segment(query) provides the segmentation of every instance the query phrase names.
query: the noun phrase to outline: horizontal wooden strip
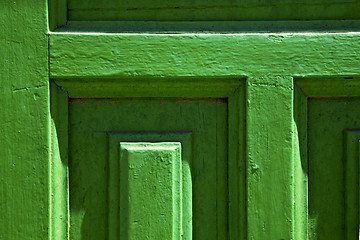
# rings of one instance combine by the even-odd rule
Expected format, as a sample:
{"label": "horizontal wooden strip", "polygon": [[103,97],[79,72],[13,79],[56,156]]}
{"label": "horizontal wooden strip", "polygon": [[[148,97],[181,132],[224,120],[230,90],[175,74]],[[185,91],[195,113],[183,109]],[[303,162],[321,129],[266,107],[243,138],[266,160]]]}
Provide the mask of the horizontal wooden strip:
{"label": "horizontal wooden strip", "polygon": [[306,76],[315,76],[326,75],[330,76],[343,75],[358,75],[360,71],[360,33],[324,33],[320,34],[308,33],[258,34],[115,34],[93,33],[51,33],[50,38],[50,77],[55,78],[89,78],[148,77],[223,77],[279,75]]}
{"label": "horizontal wooden strip", "polygon": [[144,21],[148,20],[157,21],[236,21],[251,20],[300,20],[351,19],[359,19],[360,2],[356,1],[332,0],[333,1],[315,0],[274,0],[270,1],[262,0],[243,0],[239,1],[229,0],[218,1],[200,0],[194,1],[190,0],[174,1],[155,0],[149,1],[128,1],[116,0],[98,1],[68,0],[68,12],[70,20],[78,20],[82,21],[91,20],[122,20],[126,21],[131,20],[137,20]]}
{"label": "horizontal wooden strip", "polygon": [[138,21],[140,20],[132,21],[73,21],[69,20],[67,24],[60,27],[55,30],[57,32],[95,32],[118,33],[196,33],[240,33],[276,33],[315,32],[324,33],[335,32],[360,31],[360,20],[347,20],[299,21]]}
{"label": "horizontal wooden strip", "polygon": [[176,79],[156,79],[156,81],[149,79],[123,79],[120,81],[116,81],[116,79],[104,79],[100,80],[96,79],[92,80],[83,79],[71,80],[55,80],[56,84],[68,92],[69,97],[75,98],[102,97],[108,98],[111,97],[174,97],[209,97],[226,98],[232,96],[242,85],[242,81],[245,79],[213,79],[209,78],[205,79],[184,79],[186,78]]}
{"label": "horizontal wooden strip", "polygon": [[354,77],[343,77],[339,78],[329,77],[323,77],[321,78],[301,78],[295,79],[295,86],[301,88],[301,91],[308,97],[359,97],[360,78]]}

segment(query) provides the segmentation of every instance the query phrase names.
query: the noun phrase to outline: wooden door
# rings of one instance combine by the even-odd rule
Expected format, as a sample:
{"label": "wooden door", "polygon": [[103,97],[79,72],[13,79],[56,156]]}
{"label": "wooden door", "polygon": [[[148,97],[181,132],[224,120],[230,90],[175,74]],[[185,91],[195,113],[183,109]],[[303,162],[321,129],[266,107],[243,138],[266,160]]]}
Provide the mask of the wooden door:
{"label": "wooden door", "polygon": [[[1,54],[0,89],[2,98],[0,110],[1,202],[0,239],[140,239],[139,234],[145,238],[200,239],[357,239],[359,226],[358,173],[358,111],[360,59],[359,5],[357,1],[299,1],[275,0],[270,2],[252,1],[224,1],[221,6],[216,1],[152,1],[123,1],[101,1],[53,0],[15,0],[1,2],[0,27]],[[162,159],[158,161],[141,161],[141,159]]]}

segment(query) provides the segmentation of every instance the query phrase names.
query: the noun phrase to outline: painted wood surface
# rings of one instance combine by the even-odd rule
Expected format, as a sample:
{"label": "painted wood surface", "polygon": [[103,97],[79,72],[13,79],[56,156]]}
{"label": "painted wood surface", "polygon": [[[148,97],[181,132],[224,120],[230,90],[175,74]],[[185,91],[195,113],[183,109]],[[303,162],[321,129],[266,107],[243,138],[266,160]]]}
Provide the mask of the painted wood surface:
{"label": "painted wood surface", "polygon": [[[116,187],[108,190],[108,173],[115,171],[109,168],[115,165],[107,160],[107,132],[139,132],[139,135],[154,132],[160,132],[164,135],[173,132],[180,132],[189,131],[193,133],[193,143],[190,148],[183,151],[190,151],[193,158],[191,169],[191,181],[186,183],[192,185],[192,198],[185,196],[187,204],[192,204],[193,210],[192,224],[193,234],[185,231],[183,239],[228,239],[228,197],[227,170],[228,166],[227,157],[227,122],[226,115],[227,103],[218,99],[191,99],[187,101],[182,99],[168,99],[76,99],[70,100],[70,166],[70,236],[74,239],[92,239],[107,238],[108,230],[107,219],[110,214],[107,201],[108,191],[116,191]],[[118,167],[120,168],[119,179],[110,178],[114,181],[120,182],[120,239],[140,239],[139,232],[134,230],[135,224],[145,224],[155,220],[160,221],[161,217],[155,215],[160,213],[153,207],[146,209],[142,209],[142,204],[149,203],[155,204],[153,199],[157,194],[147,195],[141,187],[132,187],[137,181],[131,176],[132,166],[124,167],[125,162],[122,150],[118,148],[118,153],[122,161]],[[153,173],[158,175],[158,187],[156,191],[158,195],[159,206],[170,207],[171,212],[162,217],[171,214],[180,214],[179,210],[181,204],[160,204],[165,200],[169,190],[167,186],[176,186],[168,179],[164,179],[158,174],[170,172],[165,168],[158,165],[159,169]],[[166,225],[162,225],[148,230],[147,236],[169,237],[166,233]],[[181,222],[177,221],[175,228],[168,232],[170,239],[179,239],[178,228]],[[142,173],[138,173],[137,178],[147,177],[151,169]],[[171,167],[172,171],[180,172],[180,162],[176,162],[177,166]],[[139,184],[145,180],[147,184],[151,184],[150,179],[140,180]],[[183,230],[192,231],[188,227]],[[148,161],[156,161],[155,158]],[[174,188],[173,197],[176,192]],[[115,211],[116,207],[110,210]]]}
{"label": "painted wood surface", "polygon": [[[121,230],[120,239],[124,239],[135,240],[143,238],[148,239],[183,239],[182,202],[182,173],[181,142],[120,142],[119,164],[120,166],[120,188],[120,232]],[[192,232],[185,232],[186,236],[191,236]],[[188,200],[192,203],[191,198],[187,197]],[[108,211],[114,211],[110,207]]]}
{"label": "painted wood surface", "polygon": [[[149,186],[142,190],[139,196],[138,191],[134,188],[132,199],[142,196],[145,193],[153,192],[154,195],[163,196],[163,191],[169,191],[158,186],[166,186],[168,183],[168,189],[171,189],[177,197],[171,200],[174,204],[165,203],[162,199],[157,200],[159,205],[169,206],[169,215],[173,215],[175,218],[166,219],[168,223],[173,225],[174,238],[187,239],[192,239],[193,219],[192,172],[191,173],[193,143],[192,132],[169,132],[165,133],[157,132],[148,133],[132,132],[112,132],[108,133],[109,151],[108,170],[109,168],[108,187],[109,191],[108,210],[109,239],[119,239],[119,235],[123,238],[136,237],[131,232],[127,226],[132,224],[138,226],[139,221],[130,221],[127,217],[131,212],[128,211],[129,207],[138,208],[138,204],[128,201],[129,197],[126,189],[130,181],[126,170],[132,171],[136,180],[148,185],[148,181],[143,179],[144,174],[138,174],[143,169],[142,165],[130,169],[126,165],[126,161],[122,160],[119,155],[119,147],[122,141],[126,140],[136,144],[140,141],[144,141],[155,144],[166,144],[170,141],[175,141],[181,149],[181,160],[178,161],[172,160],[172,164],[168,164],[164,167],[176,165],[172,168],[168,169],[179,181],[163,181],[157,182],[155,178],[151,184],[154,186]],[[141,225],[144,226],[148,220],[146,216],[153,216],[153,220],[164,218],[165,214],[155,210],[153,214],[141,214],[137,217],[142,218]],[[163,226],[146,230],[148,234],[162,234]],[[150,173],[158,177],[157,169],[153,169]],[[147,204],[148,199],[139,205]],[[151,158],[154,162],[158,162],[156,158]],[[154,201],[152,195],[150,201]],[[148,211],[152,211],[150,206]],[[167,238],[172,240],[172,236]],[[146,210],[143,206],[142,211]],[[118,226],[122,226],[119,230]]]}
{"label": "painted wood surface", "polygon": [[[191,201],[198,201],[193,206],[193,232],[188,236],[200,239],[354,239],[358,237],[359,210],[358,135],[358,122],[360,39],[356,28],[342,29],[342,22],[310,22],[323,28],[323,24],[333,25],[332,33],[311,31],[299,33],[296,27],[288,32],[288,23],[274,22],[268,23],[258,22],[255,26],[275,26],[276,32],[266,33],[253,33],[191,34],[140,34],[105,33],[102,21],[95,32],[56,32],[47,34],[47,17],[46,0],[28,2],[16,0],[1,3],[1,53],[0,90],[2,94],[0,126],[1,138],[1,211],[0,239],[105,239],[112,225],[108,217],[108,200],[117,198],[108,194],[107,159],[97,162],[97,156],[106,156],[111,124],[119,124],[117,129],[152,131],[150,122],[138,124],[145,120],[162,121],[170,117],[164,124],[154,124],[165,131],[175,128],[173,123],[197,125],[191,131],[201,131],[206,141],[193,138],[194,158],[221,159],[227,160],[211,162],[211,168],[202,161],[197,161],[191,170],[196,181],[192,182]],[[246,7],[239,5],[221,8],[207,1],[194,20],[227,20],[269,20],[298,18],[301,9],[308,9],[301,17],[305,19],[358,19],[358,3],[338,1],[299,2],[296,11],[289,11],[289,0],[261,5],[259,0],[241,16],[235,11]],[[113,6],[113,14],[100,6],[99,14],[93,14],[89,1],[88,10],[80,10],[75,0],[69,1],[70,17],[66,14],[64,1],[50,1],[50,30],[62,25],[70,19],[105,20],[119,20],[118,16],[132,19],[143,11],[153,11],[145,4],[131,12]],[[165,7],[161,14],[155,16],[148,12],[143,17],[154,20],[190,20],[194,17],[185,12],[195,10],[184,0],[180,9],[168,9],[174,2],[161,2]],[[108,106],[125,103],[127,99],[144,100],[142,108],[130,107],[115,110]],[[159,114],[154,118],[150,112],[162,113],[159,107],[162,99],[170,112],[175,111],[183,114]],[[220,109],[210,110],[212,99],[220,100]],[[171,100],[185,97],[185,101],[176,108]],[[307,22],[300,22],[296,24],[302,32]],[[187,142],[175,137],[166,142]],[[204,149],[209,142],[216,142],[215,147]],[[103,132],[96,132],[94,125],[104,127]],[[194,112],[217,117],[195,116]],[[319,11],[328,4],[330,11]],[[219,152],[213,153],[220,146],[227,146]],[[155,141],[142,136],[143,140],[134,141]],[[159,103],[155,107],[146,105],[155,102]],[[204,130],[209,129],[217,129],[209,134]],[[156,28],[157,22],[147,23]],[[120,116],[112,113],[126,111]],[[82,111],[74,111],[75,104]],[[50,94],[49,80],[53,81]],[[196,106],[189,109],[190,101]],[[148,111],[147,118],[140,114]],[[90,20],[84,25],[95,24]],[[118,142],[128,141],[119,137]],[[214,141],[214,135],[222,136]],[[77,162],[73,156],[80,156]]]}
{"label": "painted wood surface", "polygon": [[50,151],[49,110],[48,47],[47,24],[46,1],[40,0],[31,1],[16,0],[12,1],[1,1],[0,6],[0,95],[0,176],[1,180],[0,189],[0,239],[49,239],[49,159]]}
{"label": "painted wood surface", "polygon": [[360,70],[360,35],[357,31],[349,33],[308,33],[240,34],[145,34],[55,33],[50,35],[50,73],[52,78],[130,78],[153,77],[165,78],[188,77],[206,78],[213,77],[250,77],[285,76],[299,77],[304,76],[339,76],[356,75]]}
{"label": "painted wood surface", "polygon": [[[360,115],[358,109],[359,103],[359,99],[316,99],[309,98],[309,125],[309,163],[308,167],[309,189],[309,200],[308,204],[309,214],[309,235],[310,239],[345,239],[345,226],[353,228],[352,224],[358,227],[357,220],[346,223],[345,211],[347,205],[344,197],[346,193],[345,177],[347,173],[345,171],[345,162],[343,158],[344,145],[343,132],[346,129],[356,129],[360,124],[356,119],[360,119]],[[349,163],[351,168],[358,169],[358,158],[353,158]],[[359,236],[357,228],[347,239],[353,239]],[[352,195],[357,198],[357,189],[353,187],[350,191],[355,193]],[[351,211],[357,212],[355,208]]]}
{"label": "painted wood surface", "polygon": [[262,0],[232,0],[214,1],[204,0],[162,1],[158,0],[148,1],[145,0],[141,1],[112,0],[103,1],[93,0],[68,0],[68,12],[69,20],[91,20],[96,21],[100,20],[107,21],[111,20],[124,21],[197,21],[230,21],[259,20],[298,20],[355,19],[359,19],[359,15],[360,5],[358,1],[350,1],[334,0],[330,1],[322,0],[299,0],[295,1],[291,0],[274,0],[270,1]]}
{"label": "painted wood surface", "polygon": [[[244,147],[242,134],[245,118],[243,105],[244,89],[239,79],[205,80],[189,80],[185,85],[184,82],[160,81],[156,84],[151,80],[135,81],[109,81],[105,82],[89,81],[85,85],[81,82],[71,81],[55,81],[63,91],[53,93],[56,98],[70,101],[70,113],[63,112],[63,116],[57,115],[57,120],[70,115],[70,147],[70,197],[70,236],[75,239],[83,237],[95,239],[108,236],[112,239],[117,239],[120,234],[117,221],[119,198],[119,180],[123,174],[116,169],[118,143],[126,141],[165,142],[181,142],[183,162],[182,167],[183,189],[182,213],[183,223],[183,239],[201,238],[220,239],[227,238],[236,239],[245,237],[246,218],[239,216],[245,216],[245,170],[240,164],[244,164]],[[62,194],[54,196],[55,199],[66,199],[67,195]],[[63,229],[67,229],[67,223],[59,223]],[[156,91],[149,91],[149,84],[156,88]],[[207,146],[216,142],[217,146],[213,148]],[[122,228],[122,235],[127,232],[127,228]],[[84,127],[83,121],[88,121],[87,128]],[[192,227],[187,226],[191,218]],[[56,189],[63,187],[57,183]],[[55,104],[54,111],[59,113]],[[87,219],[99,219],[91,222]],[[62,239],[59,234],[55,239]],[[215,205],[213,199],[217,199]]]}
{"label": "painted wood surface", "polygon": [[292,174],[293,162],[288,160],[292,158],[293,133],[292,114],[292,107],[293,103],[292,94],[293,90],[292,83],[292,78],[286,77],[277,77],[269,78],[248,78],[246,85],[247,98],[246,107],[246,158],[247,210],[247,239],[293,239],[293,234],[292,230],[293,222],[293,187]]}
{"label": "painted wood surface", "polygon": [[359,79],[352,79],[326,78],[318,79],[300,79],[296,80],[295,115],[299,114],[296,118],[296,124],[299,134],[300,153],[295,159],[295,169],[301,166],[302,171],[295,172],[296,185],[295,194],[297,201],[295,212],[295,220],[301,225],[296,233],[299,238],[320,239],[358,239],[358,225],[359,221],[358,214],[359,207],[358,186],[359,179],[358,160],[359,123],[358,119],[359,93]]}

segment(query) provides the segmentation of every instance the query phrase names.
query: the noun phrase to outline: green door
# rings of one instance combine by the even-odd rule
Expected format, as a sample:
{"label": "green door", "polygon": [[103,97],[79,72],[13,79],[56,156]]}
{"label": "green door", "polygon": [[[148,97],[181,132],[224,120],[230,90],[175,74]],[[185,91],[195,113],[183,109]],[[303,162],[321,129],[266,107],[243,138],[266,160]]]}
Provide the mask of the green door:
{"label": "green door", "polygon": [[0,114],[0,213],[0,239],[49,239],[53,240],[104,239],[227,239],[231,240],[294,239],[343,239],[350,240],[359,238],[359,159],[360,33],[360,5],[358,1],[325,0],[222,1],[146,1],[15,0],[0,2],[0,91],[1,95]]}

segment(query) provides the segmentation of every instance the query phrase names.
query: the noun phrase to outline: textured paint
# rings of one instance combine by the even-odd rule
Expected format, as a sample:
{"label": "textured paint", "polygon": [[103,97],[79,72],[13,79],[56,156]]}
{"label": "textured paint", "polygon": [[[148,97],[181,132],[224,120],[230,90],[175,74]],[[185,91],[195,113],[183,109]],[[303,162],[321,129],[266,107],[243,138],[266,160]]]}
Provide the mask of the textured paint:
{"label": "textured paint", "polygon": [[357,239],[359,234],[358,227],[359,218],[358,214],[359,208],[358,188],[359,176],[358,166],[359,116],[359,79],[347,78],[333,78],[325,77],[314,79],[297,79],[295,83],[296,88],[295,105],[296,123],[299,134],[300,154],[294,159],[296,168],[302,167],[302,171],[296,171],[295,179],[299,182],[295,185],[299,191],[295,191],[295,219],[297,227],[296,236],[301,239],[307,236],[311,239]]}
{"label": "textured paint", "polygon": [[241,33],[293,33],[306,32],[329,33],[347,32],[350,31],[359,31],[360,27],[360,20],[328,20],[306,21],[297,21],[288,20],[284,21],[170,21],[172,22],[164,21],[68,21],[66,25],[59,24],[58,27],[52,25],[51,29],[57,32],[63,32],[102,33],[149,33],[164,34],[175,33],[179,34],[190,33],[194,34],[203,33],[224,33],[228,34]]}
{"label": "textured paint", "polygon": [[135,240],[143,238],[148,239],[181,239],[182,231],[182,212],[181,154],[181,143],[134,143],[120,142],[120,200],[120,239],[124,239]]}
{"label": "textured paint", "polygon": [[[155,8],[156,16],[143,1],[130,3],[141,4],[142,9],[123,10],[112,5],[113,12],[74,9],[77,1],[69,1],[69,18],[64,0],[49,1],[50,30],[68,23],[73,26],[66,26],[47,36],[47,0],[26,0],[1,1],[0,34],[0,82],[1,103],[0,132],[1,206],[0,239],[67,239],[71,233],[71,239],[107,239],[110,227],[108,199],[116,199],[108,191],[108,141],[115,131],[124,131],[142,137],[131,141],[181,142],[186,150],[182,150],[182,158],[192,153],[192,166],[183,162],[191,176],[192,191],[186,189],[184,204],[193,201],[193,233],[187,236],[199,239],[309,239],[354,239],[358,237],[358,156],[359,103],[360,37],[356,20],[347,21],[229,22],[206,22],[188,23],[196,31],[201,31],[203,23],[206,29],[218,29],[212,34],[145,34],[105,33],[104,24],[114,25],[110,32],[125,24],[127,28],[135,26],[145,32],[148,25],[155,31],[181,31],[186,22],[169,22],[162,25],[157,22],[138,23],[93,22],[89,20],[116,20],[117,16],[137,20],[224,20],[359,19],[359,4],[355,1],[298,1],[294,9],[287,0],[266,2],[252,1],[254,7],[240,13],[244,6],[235,5],[219,7],[206,0],[209,8],[186,8],[189,1],[181,1],[182,7],[175,9],[165,9],[175,2],[160,1],[164,9]],[[169,132],[170,139],[146,137],[155,131]],[[49,113],[49,75],[54,81],[51,91],[51,117]],[[75,32],[81,23],[93,33]],[[190,132],[192,140],[185,140],[178,135]],[[227,29],[240,29],[251,33],[238,32],[227,34]],[[119,143],[129,140],[116,137]],[[260,35],[256,29],[267,32]],[[196,10],[202,14],[192,14]]]}
{"label": "textured paint", "polygon": [[[110,79],[102,81],[64,81],[60,80],[53,84],[52,89],[63,89],[52,93],[54,101],[52,110],[56,115],[55,123],[62,123],[69,116],[70,172],[69,188],[70,192],[70,236],[74,239],[82,238],[93,239],[106,238],[108,232],[111,239],[117,239],[119,235],[117,219],[119,188],[119,167],[114,166],[118,160],[116,156],[117,143],[133,141],[158,142],[182,142],[183,197],[183,239],[199,238],[232,239],[244,239],[246,235],[245,203],[244,132],[245,113],[243,103],[245,95],[242,81],[238,79],[185,79],[178,81],[164,79],[156,81],[146,79],[114,81]],[[55,192],[54,200],[66,202],[67,195]],[[67,224],[59,222],[58,228],[65,230],[54,237],[58,238],[66,232]],[[61,134],[67,132],[66,124],[62,125],[57,132]],[[69,101],[69,112],[60,104],[54,104]],[[58,176],[67,178],[66,171],[58,171]],[[54,214],[61,213],[62,208],[52,210]],[[56,182],[55,190],[64,186]],[[193,143],[185,136],[191,133]],[[68,149],[63,147],[61,151],[64,155]],[[190,223],[193,227],[193,234],[191,230]],[[193,159],[191,165],[189,159]]]}
{"label": "textured paint", "polygon": [[[345,210],[345,239],[355,239],[359,237],[359,224],[358,226],[359,220],[359,180],[360,182],[359,173],[359,151],[360,129],[345,129],[344,132],[344,144],[345,160],[344,164],[345,182]],[[358,211],[355,210],[358,209]]]}
{"label": "textured paint", "polygon": [[332,0],[270,0],[224,0],[220,1],[208,0],[199,0],[195,1],[191,0],[173,1],[156,0],[148,1],[144,0],[136,1],[114,0],[108,0],[105,2],[97,0],[68,0],[68,6],[69,20],[77,20],[82,21],[86,20],[99,21],[107,21],[111,20],[126,21],[132,20],[139,21],[243,21],[256,20],[254,21],[283,20],[313,20],[336,19],[359,19],[360,2],[356,1]]}
{"label": "textured paint", "polygon": [[247,82],[247,130],[246,134],[247,156],[247,167],[246,171],[247,187],[247,220],[248,224],[247,229],[248,239],[292,239],[292,228],[293,220],[292,203],[293,195],[292,172],[293,167],[292,158],[292,139],[293,135],[292,116],[292,94],[293,90],[291,77],[268,77],[266,78],[249,78]]}
{"label": "textured paint", "polygon": [[[159,96],[156,91],[156,83],[173,82],[173,87],[202,82],[204,86],[217,84],[215,78],[223,79],[227,77],[234,78],[239,77],[246,78],[246,119],[247,123],[246,136],[246,208],[239,207],[243,210],[239,221],[246,224],[246,232],[240,227],[240,237],[250,239],[306,239],[308,234],[308,184],[304,152],[306,148],[303,143],[299,145],[297,131],[301,137],[306,127],[293,124],[293,117],[303,113],[294,113],[293,90],[293,78],[298,76],[341,75],[355,76],[360,69],[357,63],[358,55],[359,33],[341,33],[323,34],[319,33],[289,34],[187,34],[166,34],[162,35],[150,34],[84,34],[54,33],[50,38],[51,75],[56,79],[66,78],[70,80],[58,81],[62,86],[72,88],[69,96],[96,96],[100,97],[111,96]],[[359,86],[355,81],[335,77],[331,81],[336,91],[332,91],[321,81],[316,81],[307,91],[314,89],[322,89],[322,94],[331,96],[345,92],[339,85],[348,89]],[[125,80],[121,91],[115,90],[113,83],[117,77]],[[207,96],[203,88],[199,89],[193,96]],[[137,83],[147,87],[143,90],[130,87]],[[169,94],[182,95],[169,86]],[[224,89],[220,88],[213,94],[220,94]],[[84,82],[89,88],[83,90]],[[354,96],[360,93],[353,91]],[[95,79],[90,81],[86,78]]]}
{"label": "textured paint", "polygon": [[[119,190],[120,202],[120,238],[131,239],[138,238],[133,229],[134,225],[129,219],[139,218],[139,210],[134,211],[137,207],[141,208],[140,199],[136,200],[136,195],[141,195],[142,202],[154,203],[150,195],[146,195],[141,188],[136,188],[133,184],[141,184],[129,175],[133,171],[125,172],[126,159],[119,147],[119,140],[116,148],[113,142],[116,138],[122,138],[121,143],[132,140],[125,135],[133,132],[133,140],[138,134],[137,141],[146,141],[147,135],[157,133],[163,135],[161,142],[170,142],[179,141],[174,133],[193,132],[193,144],[183,144],[184,156],[192,156],[191,181],[187,179],[187,187],[192,186],[193,199],[185,197],[183,212],[188,212],[187,206],[192,202],[193,208],[192,217],[193,235],[188,226],[184,230],[184,239],[198,238],[203,239],[227,239],[228,218],[229,214],[227,204],[229,200],[227,180],[228,173],[227,148],[227,102],[217,103],[216,99],[194,99],[190,102],[175,103],[180,99],[172,98],[156,99],[152,98],[138,99],[131,98],[119,99],[93,99],[70,100],[69,106],[70,158],[69,166],[70,170],[69,190],[70,194],[70,236],[74,239],[101,239],[106,238],[109,231],[113,239],[118,239],[117,234],[113,229],[108,229],[107,221],[109,217],[115,217],[112,211],[117,211],[116,196]],[[144,214],[142,222],[156,218],[160,213],[153,209],[141,210]],[[162,192],[168,194],[169,179],[165,178],[163,182],[163,190],[160,185],[156,185],[158,193]],[[159,182],[162,175],[168,172],[169,168],[158,168]],[[188,179],[187,161],[182,164],[184,168],[183,178]],[[148,176],[148,171],[139,169],[139,178]],[[159,235],[159,228],[154,228],[149,236]],[[189,213],[186,214],[184,226],[189,224]],[[113,219],[109,220],[110,227],[116,226]],[[153,171],[150,162],[143,165]],[[116,149],[122,160],[116,165],[119,160],[116,156]],[[108,144],[110,140],[112,150],[108,153]],[[173,215],[177,213],[179,205],[175,207]],[[170,213],[166,211],[164,217],[168,219]],[[116,173],[116,168],[120,168],[120,173]],[[110,199],[110,209],[107,195]],[[178,239],[176,233],[173,239]],[[146,183],[151,184],[154,179]]]}
{"label": "textured paint", "polygon": [[40,0],[30,1],[14,0],[12,1],[1,1],[0,6],[0,96],[0,188],[0,239],[18,240],[27,239],[49,239],[49,138],[49,121],[48,52],[46,1]]}
{"label": "textured paint", "polygon": [[324,75],[328,76],[349,75],[356,75],[360,70],[360,33],[339,33],[329,34],[325,33],[263,34],[157,34],[105,34],[55,33],[50,36],[50,60],[51,78],[75,78],[83,77],[92,78],[119,77],[123,78],[146,77],[237,77],[254,76],[258,77],[275,76],[315,76]]}
{"label": "textured paint", "polygon": [[[142,190],[140,194],[135,189],[133,199],[138,195],[148,192],[154,191],[154,195],[158,194],[162,195],[162,190],[167,191],[154,185],[159,185],[164,186],[169,185],[171,189],[175,191],[174,195],[180,197],[174,205],[170,204],[160,200],[159,203],[171,206],[180,216],[174,224],[180,227],[182,239],[192,239],[192,207],[193,203],[192,198],[192,178],[191,174],[192,146],[192,138],[193,134],[190,132],[154,133],[124,132],[112,132],[108,134],[109,148],[109,176],[108,180],[109,192],[109,213],[108,217],[109,225],[109,239],[119,239],[119,235],[126,239],[130,236],[127,227],[131,222],[126,220],[128,206],[132,205],[133,209],[138,207],[128,200],[128,195],[126,189],[130,179],[127,173],[128,166],[126,161],[119,159],[119,149],[120,143],[124,140],[138,143],[139,140],[154,143],[155,146],[165,142],[166,145],[169,141],[177,141],[175,145],[181,147],[181,159],[177,160],[180,161],[166,166],[171,166],[175,164],[175,168],[169,169],[169,172],[180,174],[180,182],[176,182],[181,188],[171,188],[171,182],[160,181],[158,184],[155,180],[151,183],[155,186],[150,186],[146,189]],[[142,174],[136,173],[136,181],[143,180],[143,176],[147,173]],[[148,231],[149,234],[160,234],[155,228],[155,232]],[[132,169],[132,171],[142,171],[142,164],[140,169]],[[154,212],[153,221],[159,215]],[[156,170],[152,170],[152,174],[157,175]],[[144,202],[153,201],[152,197]],[[141,217],[149,216],[149,212]],[[171,224],[173,219],[168,220]],[[145,185],[148,181],[143,181]],[[118,225],[123,226],[119,229]],[[118,210],[120,205],[121,211]],[[147,210],[143,209],[144,213]]]}

